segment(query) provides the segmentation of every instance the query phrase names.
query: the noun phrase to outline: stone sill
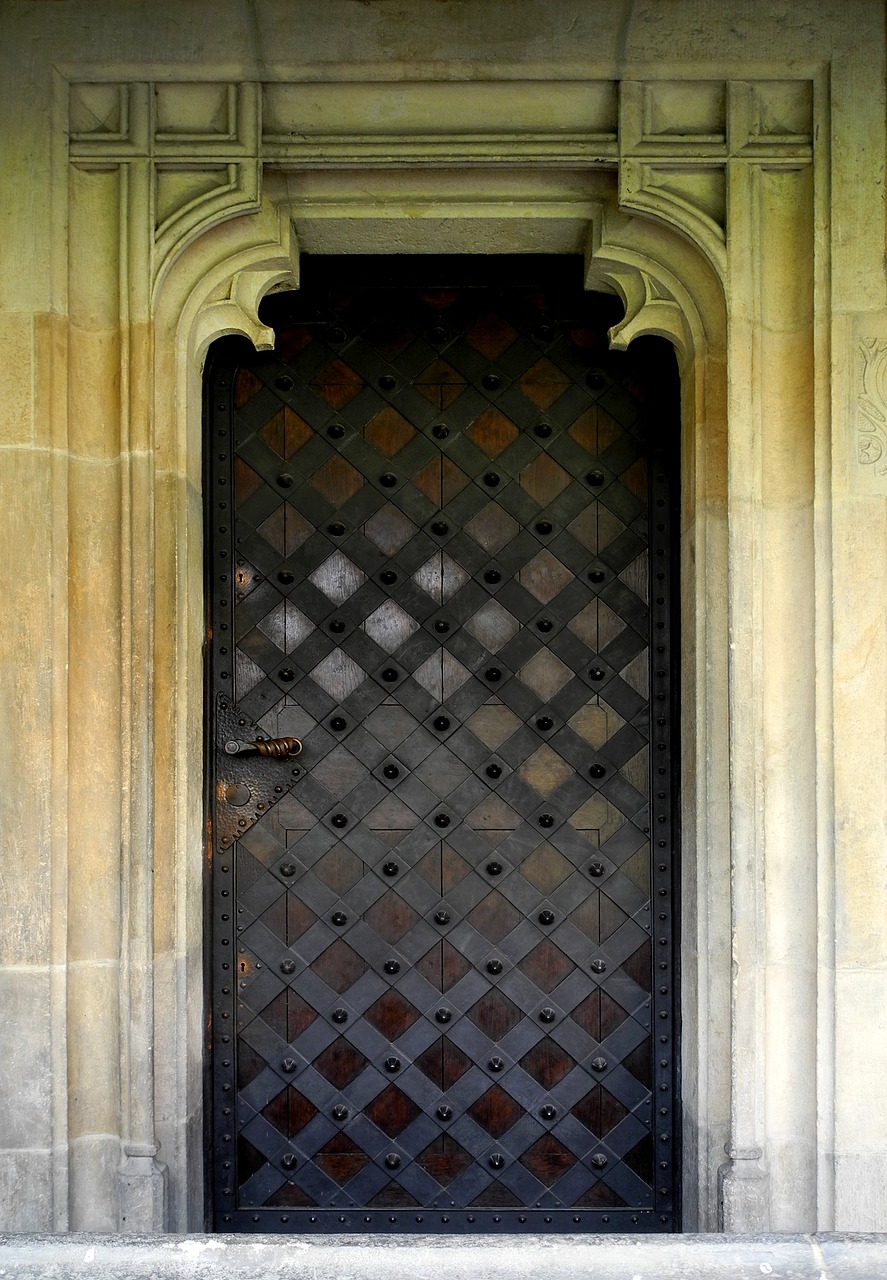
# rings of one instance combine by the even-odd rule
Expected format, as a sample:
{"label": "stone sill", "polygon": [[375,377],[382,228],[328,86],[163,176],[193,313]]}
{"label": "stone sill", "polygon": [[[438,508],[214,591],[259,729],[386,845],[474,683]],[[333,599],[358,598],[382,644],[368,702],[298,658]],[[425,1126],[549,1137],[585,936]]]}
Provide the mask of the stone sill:
{"label": "stone sill", "polygon": [[249,1277],[255,1280],[436,1280],[538,1280],[543,1271],[547,1280],[761,1280],[762,1275],[778,1280],[883,1280],[887,1275],[887,1234],[614,1236],[403,1236],[385,1235],[289,1237],[270,1235],[119,1236],[86,1234],[50,1235],[0,1235],[0,1277],[18,1280],[61,1280],[68,1277],[111,1277],[115,1280],[163,1280],[182,1277],[210,1280]]}

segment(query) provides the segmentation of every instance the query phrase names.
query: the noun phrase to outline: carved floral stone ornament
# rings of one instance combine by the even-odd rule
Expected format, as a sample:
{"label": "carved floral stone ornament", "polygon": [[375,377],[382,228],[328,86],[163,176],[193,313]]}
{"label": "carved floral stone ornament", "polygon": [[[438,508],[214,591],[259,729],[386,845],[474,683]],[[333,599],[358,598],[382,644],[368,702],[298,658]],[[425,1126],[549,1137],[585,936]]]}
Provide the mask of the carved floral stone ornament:
{"label": "carved floral stone ornament", "polygon": [[887,340],[867,338],[860,341],[859,348],[862,359],[862,391],[858,398],[859,415],[857,422],[857,456],[860,464],[872,467],[878,476],[887,474],[887,459],[884,455],[887,448]]}

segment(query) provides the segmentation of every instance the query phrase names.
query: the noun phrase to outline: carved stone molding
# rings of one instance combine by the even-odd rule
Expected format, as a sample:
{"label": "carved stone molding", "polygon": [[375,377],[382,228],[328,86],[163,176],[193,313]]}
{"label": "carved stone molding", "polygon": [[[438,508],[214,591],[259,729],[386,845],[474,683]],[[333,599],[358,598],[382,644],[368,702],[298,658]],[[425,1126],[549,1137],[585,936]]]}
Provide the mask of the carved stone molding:
{"label": "carved stone molding", "polygon": [[69,146],[71,161],[84,167],[139,161],[149,167],[153,274],[158,279],[176,252],[195,235],[221,219],[258,209],[263,166],[297,169],[473,167],[618,168],[621,207],[674,225],[702,247],[719,273],[723,274],[727,210],[727,165],[739,162],[794,167],[812,162],[813,84],[808,80],[727,81],[702,79],[650,81],[416,82],[279,83],[173,82],[72,82],[69,87]]}

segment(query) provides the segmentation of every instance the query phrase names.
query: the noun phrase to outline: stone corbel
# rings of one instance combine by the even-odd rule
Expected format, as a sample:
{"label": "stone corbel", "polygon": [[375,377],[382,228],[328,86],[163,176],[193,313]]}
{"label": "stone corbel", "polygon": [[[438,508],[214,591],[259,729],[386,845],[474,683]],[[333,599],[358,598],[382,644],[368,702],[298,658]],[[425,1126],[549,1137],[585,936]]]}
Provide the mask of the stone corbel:
{"label": "stone corbel", "polygon": [[[286,245],[263,262],[243,268],[232,275],[226,296],[216,301],[207,302],[199,311],[190,332],[190,355],[194,363],[202,369],[210,343],[220,337],[238,334],[244,336],[259,350],[272,350],[275,342],[274,330],[261,322],[258,312],[262,299],[274,289],[298,289],[297,252],[293,237],[288,235]],[[290,253],[290,241],[295,255]]]}
{"label": "stone corbel", "polygon": [[663,337],[675,345],[680,365],[684,365],[701,342],[701,326],[691,324],[694,309],[688,297],[678,298],[678,286],[668,279],[668,274],[651,259],[626,246],[622,246],[609,236],[601,221],[595,220],[586,239],[585,288],[604,288],[617,294],[625,306],[625,317],[609,331],[610,346],[624,352],[635,338],[648,333]]}

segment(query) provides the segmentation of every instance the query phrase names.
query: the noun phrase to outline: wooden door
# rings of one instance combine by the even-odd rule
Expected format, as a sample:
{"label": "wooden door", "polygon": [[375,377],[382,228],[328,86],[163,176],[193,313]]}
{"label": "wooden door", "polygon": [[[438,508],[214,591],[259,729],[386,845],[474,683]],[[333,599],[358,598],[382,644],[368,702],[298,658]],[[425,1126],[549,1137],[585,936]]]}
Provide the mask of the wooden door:
{"label": "wooden door", "polygon": [[632,359],[607,351],[614,300],[581,292],[563,264],[538,266],[533,286],[411,287],[361,271],[365,287],[336,288],[320,265],[318,285],[273,300],[276,351],[258,354],[239,340],[218,346],[207,379],[207,544],[209,623],[212,1143],[214,1222],[219,1230],[673,1231],[678,1227],[673,789],[672,540],[678,421],[673,357],[654,343]]}

